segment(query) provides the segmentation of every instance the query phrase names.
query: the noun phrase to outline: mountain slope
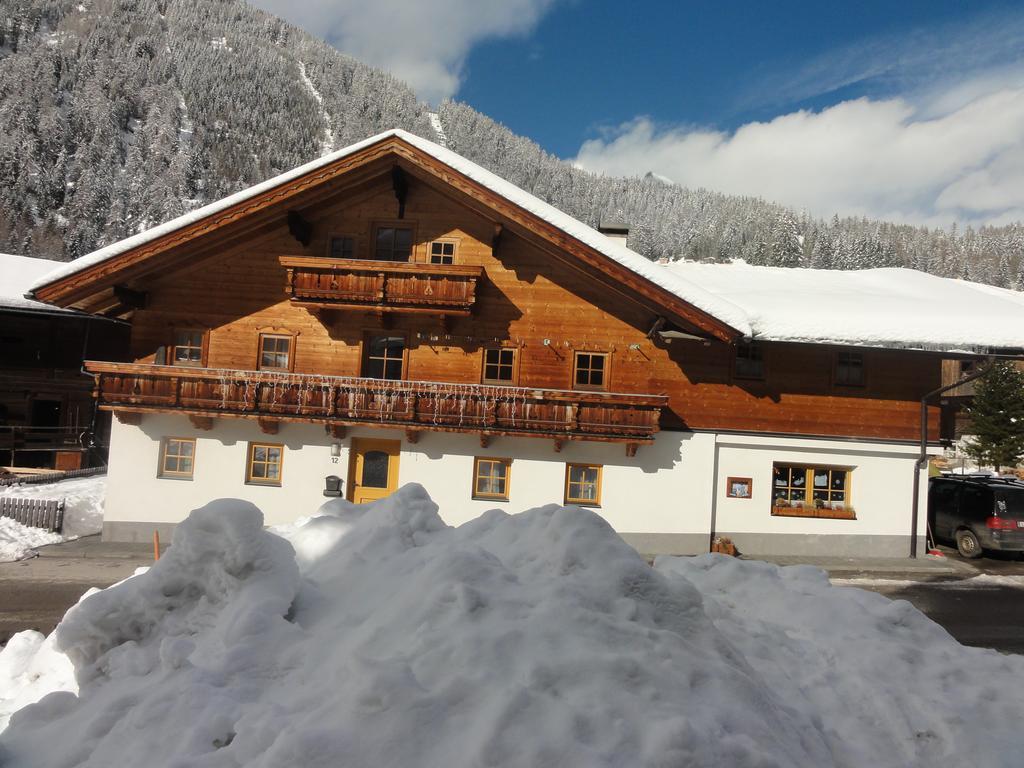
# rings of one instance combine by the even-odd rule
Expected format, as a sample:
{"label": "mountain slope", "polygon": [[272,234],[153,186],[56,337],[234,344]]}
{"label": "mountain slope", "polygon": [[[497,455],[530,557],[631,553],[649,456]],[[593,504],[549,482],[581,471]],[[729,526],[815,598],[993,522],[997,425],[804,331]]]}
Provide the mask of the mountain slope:
{"label": "mountain slope", "polygon": [[433,115],[409,88],[386,73],[363,65],[295,27],[234,0],[0,0],[0,250],[67,260],[387,128],[400,127],[444,144],[593,226],[609,214],[631,222],[631,247],[650,258],[745,259],[753,263],[834,268],[909,266],[946,276],[965,277],[1004,286],[1024,287],[1024,226],[948,232],[860,219],[815,220],[782,206],[757,199],[682,188],[652,174],[642,178],[610,179],[572,167],[464,104],[447,100]]}

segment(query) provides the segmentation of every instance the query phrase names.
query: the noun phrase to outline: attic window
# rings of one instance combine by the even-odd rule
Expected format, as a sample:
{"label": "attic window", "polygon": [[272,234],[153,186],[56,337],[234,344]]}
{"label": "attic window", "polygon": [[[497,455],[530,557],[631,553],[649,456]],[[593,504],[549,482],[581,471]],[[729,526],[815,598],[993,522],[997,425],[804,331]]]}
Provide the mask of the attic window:
{"label": "attic window", "polygon": [[386,227],[379,227],[376,232],[375,245],[375,259],[383,261],[406,262],[410,260],[412,248],[412,229],[408,228]]}
{"label": "attic window", "polygon": [[330,245],[330,257],[336,259],[350,259],[354,258],[354,238],[349,236],[337,236],[331,238]]}
{"label": "attic window", "polygon": [[435,241],[430,244],[430,262],[433,264],[453,264],[456,245],[453,241]]}
{"label": "attic window", "polygon": [[762,380],[765,376],[763,352],[763,347],[755,342],[741,342],[737,343],[734,370],[735,377],[739,379]]}
{"label": "attic window", "polygon": [[839,386],[860,387],[865,385],[865,379],[864,358],[862,353],[843,351],[836,354],[835,383]]}

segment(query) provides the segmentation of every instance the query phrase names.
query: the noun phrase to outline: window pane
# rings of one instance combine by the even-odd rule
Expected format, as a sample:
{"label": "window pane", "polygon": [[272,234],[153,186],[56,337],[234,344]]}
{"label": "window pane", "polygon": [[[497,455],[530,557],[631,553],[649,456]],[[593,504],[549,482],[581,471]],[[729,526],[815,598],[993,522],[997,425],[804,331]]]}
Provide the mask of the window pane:
{"label": "window pane", "polygon": [[829,473],[827,469],[814,469],[813,482],[815,488],[826,488],[829,484]]}
{"label": "window pane", "polygon": [[174,441],[180,455],[188,457],[192,457],[194,445],[189,441]]}
{"label": "window pane", "polygon": [[801,489],[793,489],[790,493],[790,501],[804,501],[806,498],[805,491]]}
{"label": "window pane", "polygon": [[180,458],[178,464],[177,471],[183,473],[192,473],[192,460],[189,458]]}
{"label": "window pane", "polygon": [[395,229],[395,249],[408,251],[411,247],[412,241],[412,233],[411,229]]}
{"label": "window pane", "polygon": [[832,470],[831,475],[832,475],[831,484],[831,489],[845,490],[846,476],[846,470]]}
{"label": "window pane", "polygon": [[775,478],[774,482],[776,487],[785,487],[789,485],[790,471],[788,467],[775,467]]}
{"label": "window pane", "polygon": [[251,476],[255,479],[266,479],[266,464],[256,462],[252,465]]}
{"label": "window pane", "polygon": [[791,485],[795,488],[803,488],[806,484],[806,469],[801,467],[791,468]]}
{"label": "window pane", "polygon": [[266,475],[267,479],[278,479],[280,467],[279,464],[268,464],[266,467]]}
{"label": "window pane", "polygon": [[370,451],[365,453],[363,458],[362,485],[366,487],[379,488],[388,488],[389,455],[381,451]]}
{"label": "window pane", "polygon": [[366,376],[370,378],[379,379],[384,379],[384,361],[381,359],[371,359],[367,361],[366,368]]}
{"label": "window pane", "polygon": [[392,380],[402,380],[402,360],[389,360],[385,363],[383,379]]}
{"label": "window pane", "polygon": [[266,463],[267,459],[267,448],[263,446],[255,446],[253,450],[253,457],[254,461]]}
{"label": "window pane", "polygon": [[599,370],[594,370],[596,371],[591,371],[589,384],[593,386],[603,386],[603,372]]}
{"label": "window pane", "polygon": [[570,483],[580,484],[584,479],[585,468],[575,465],[570,467]]}

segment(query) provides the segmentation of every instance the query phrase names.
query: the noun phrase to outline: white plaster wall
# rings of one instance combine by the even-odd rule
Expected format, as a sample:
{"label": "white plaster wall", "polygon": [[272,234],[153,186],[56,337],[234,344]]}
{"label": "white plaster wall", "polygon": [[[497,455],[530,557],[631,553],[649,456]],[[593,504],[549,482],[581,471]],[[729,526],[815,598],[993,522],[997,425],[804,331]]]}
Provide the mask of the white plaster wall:
{"label": "white plaster wall", "polygon": [[[398,483],[419,482],[427,488],[447,522],[456,526],[494,507],[513,513],[550,503],[562,503],[566,462],[582,462],[603,464],[601,508],[595,510],[621,532],[706,534],[710,527],[714,435],[660,432],[654,445],[640,447],[635,457],[626,457],[624,444],[569,442],[556,454],[552,441],[526,438],[497,438],[486,448],[480,448],[478,436],[422,432],[417,444],[408,444],[402,431],[359,427],[348,431],[336,460],[331,455],[332,440],[320,425],[282,424],[277,435],[264,435],[252,420],[218,419],[210,431],[196,430],[185,416],[147,415],[140,426],[126,426],[114,420],[111,441],[108,492],[104,519],[109,522],[175,523],[190,511],[215,498],[238,498],[250,501],[263,510],[267,524],[285,523],[315,510],[323,501],[324,476],[335,473],[348,485],[349,446],[353,437],[402,440]],[[474,456],[512,458],[509,502],[479,501],[470,497]],[[281,486],[276,488],[245,483],[248,441],[262,441],[285,444]],[[158,469],[162,437],[196,437],[195,469],[192,481],[158,477]]]}
{"label": "white plaster wall", "polygon": [[[906,535],[909,541],[914,467],[918,452],[917,446],[773,437],[719,435],[717,439],[718,469],[716,484],[716,530],[720,532],[742,532],[768,534],[861,535]],[[840,520],[771,516],[773,469],[774,462],[799,464],[844,466],[852,468],[850,501],[856,512],[857,520]],[[729,476],[753,478],[752,499],[728,498],[726,486]],[[923,471],[920,515],[918,533],[924,535],[927,480]]]}

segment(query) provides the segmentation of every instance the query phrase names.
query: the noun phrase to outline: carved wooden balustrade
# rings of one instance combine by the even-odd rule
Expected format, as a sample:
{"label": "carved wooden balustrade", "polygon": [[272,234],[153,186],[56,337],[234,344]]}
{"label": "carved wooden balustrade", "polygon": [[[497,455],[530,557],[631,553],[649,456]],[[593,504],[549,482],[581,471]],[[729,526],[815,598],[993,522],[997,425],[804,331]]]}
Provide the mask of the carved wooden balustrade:
{"label": "carved wooden balustrade", "polygon": [[460,316],[469,315],[476,300],[477,284],[483,273],[482,267],[455,265],[282,256],[279,261],[288,270],[286,287],[293,303],[319,309],[427,313]]}
{"label": "carved wooden balustrade", "polygon": [[429,430],[478,433],[482,436],[515,435],[553,439],[621,442],[633,445],[652,442],[659,427],[660,410],[667,405],[667,396],[572,391],[455,383],[403,381],[266,372],[98,362],[85,362],[85,367],[95,377],[95,393],[101,408],[121,413],[177,412],[203,418],[240,417],[271,421],[294,421],[332,425],[379,425],[412,431]]}

